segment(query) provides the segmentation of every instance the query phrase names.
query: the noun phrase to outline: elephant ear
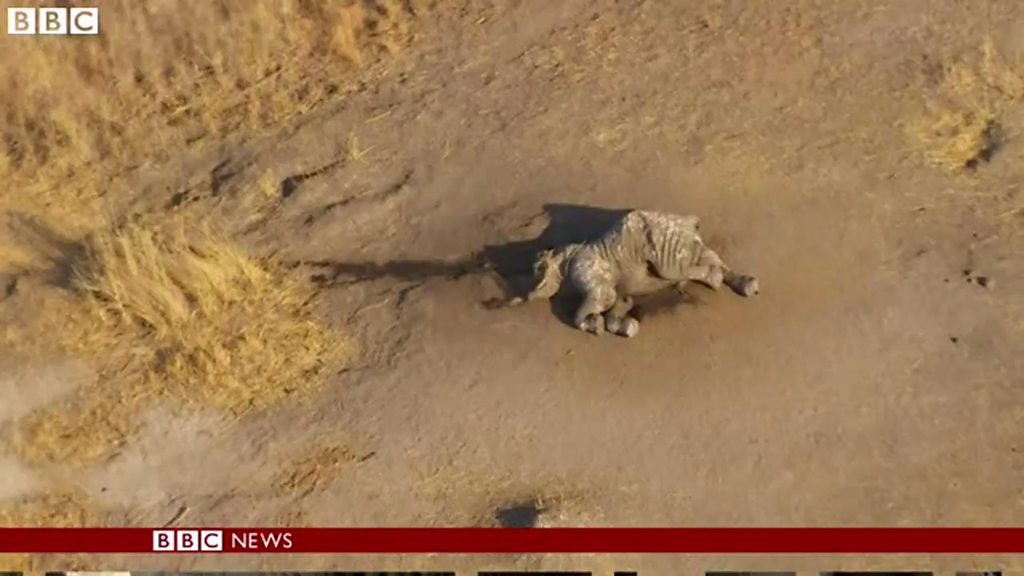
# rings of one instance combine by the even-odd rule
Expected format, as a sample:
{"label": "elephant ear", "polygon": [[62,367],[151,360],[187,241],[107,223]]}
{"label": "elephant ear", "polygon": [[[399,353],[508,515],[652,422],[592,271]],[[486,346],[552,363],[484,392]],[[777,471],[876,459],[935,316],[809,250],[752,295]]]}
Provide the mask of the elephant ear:
{"label": "elephant ear", "polygon": [[562,279],[560,267],[562,263],[560,255],[555,249],[542,251],[537,257],[534,266],[534,284],[533,293],[541,297],[550,297],[560,289]]}
{"label": "elephant ear", "polygon": [[543,279],[552,263],[554,251],[552,248],[539,252],[535,258],[533,265],[533,272],[535,279],[539,280]]}

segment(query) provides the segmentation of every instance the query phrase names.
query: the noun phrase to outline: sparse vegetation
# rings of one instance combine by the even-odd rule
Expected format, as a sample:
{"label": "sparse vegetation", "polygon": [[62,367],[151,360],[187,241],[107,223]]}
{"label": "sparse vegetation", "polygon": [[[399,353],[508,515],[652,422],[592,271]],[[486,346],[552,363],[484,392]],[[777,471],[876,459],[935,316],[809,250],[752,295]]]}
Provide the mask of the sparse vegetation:
{"label": "sparse vegetation", "polygon": [[0,527],[80,527],[90,525],[95,519],[95,515],[81,494],[71,491],[65,491],[19,500],[11,506],[0,511]]}
{"label": "sparse vegetation", "polygon": [[[30,285],[28,324],[2,329],[2,344],[44,361],[56,351],[93,360],[99,376],[64,400],[32,412],[18,423],[10,448],[28,462],[90,463],[126,442],[137,427],[140,408],[153,401],[218,408],[237,415],[315,390],[352,352],[351,344],[316,321],[311,301],[316,294],[270,258],[254,258],[239,244],[184,219],[166,228],[163,214],[142,214],[141,222],[115,226],[103,223],[101,204],[117,192],[126,170],[163,159],[199,141],[262,129],[288,121],[347,91],[370,64],[410,40],[414,2],[399,0],[350,0],[137,2],[113,0],[102,4],[102,35],[88,38],[38,37],[27,43],[6,39],[2,59],[7,89],[0,93],[0,175],[7,184],[0,196],[0,228],[7,238],[0,245],[0,272]],[[3,503],[0,525],[80,525],[90,519],[73,496],[60,494]],[[275,197],[279,178],[268,171],[257,184],[257,195]],[[53,238],[18,229],[21,221],[55,233]],[[366,153],[353,139],[353,155]]]}
{"label": "sparse vegetation", "polygon": [[350,161],[356,162],[361,160],[372,150],[372,146],[365,148],[362,146],[358,138],[355,134],[350,134],[347,143],[347,156]]}
{"label": "sparse vegetation", "polygon": [[1004,137],[1001,117],[1007,106],[1019,104],[1024,95],[1024,77],[1018,72],[1024,68],[1012,65],[999,53],[991,39],[987,39],[979,51],[946,68],[944,75],[941,94],[931,102],[930,115],[915,126],[916,135],[924,145],[930,162],[952,172],[975,168],[979,163],[987,162],[1001,145]]}
{"label": "sparse vegetation", "polygon": [[347,446],[329,443],[325,443],[312,446],[300,453],[272,483],[275,494],[286,495],[299,499],[324,490],[346,469],[354,464],[359,459]]}
{"label": "sparse vegetation", "polygon": [[955,111],[946,109],[937,112],[934,121],[923,134],[929,145],[928,157],[932,163],[951,171],[956,171],[975,167],[981,162],[989,160],[999,145],[999,127],[993,112],[986,110],[963,110]]}
{"label": "sparse vegetation", "polygon": [[[16,500],[0,510],[0,527],[85,527],[97,525],[98,518],[91,505],[83,495],[73,490],[64,490]],[[39,565],[39,557],[27,554],[0,554],[0,564],[6,570],[25,573],[42,572]],[[65,569],[70,569],[79,563],[73,559],[66,557],[61,559]]]}
{"label": "sparse vegetation", "polygon": [[241,127],[260,127],[305,113],[352,82],[352,71],[382,52],[395,51],[409,36],[410,9],[400,0],[307,0],[300,2],[253,1],[240,4],[226,1],[138,2],[115,0],[103,4],[102,34],[83,43],[77,39],[40,37],[31,42],[8,41],[4,51],[3,66],[8,89],[0,95],[0,104],[6,117],[0,132],[0,177],[22,176],[26,184],[42,179],[45,190],[71,176],[80,177],[96,168],[108,176],[207,135],[221,135]]}
{"label": "sparse vegetation", "polygon": [[[0,475],[10,469],[13,482],[0,501],[0,526],[140,524],[195,527],[223,521],[274,524],[447,522],[468,525],[588,526],[626,517],[791,521],[837,494],[827,475],[801,480],[842,450],[856,479],[944,472],[959,484],[922,497],[909,486],[867,494],[869,502],[910,502],[883,511],[890,521],[927,521],[919,502],[952,503],[950,519],[971,522],[977,511],[997,510],[1014,486],[971,484],[972,456],[996,456],[985,469],[1012,482],[1015,456],[999,449],[1013,441],[1015,408],[1006,369],[1024,322],[1016,322],[1014,240],[988,217],[1024,224],[1014,139],[1024,122],[1024,68],[988,44],[964,56],[960,48],[979,45],[978,30],[1011,35],[1015,4],[1001,1],[986,9],[934,2],[925,20],[911,5],[858,3],[613,3],[548,7],[522,2],[452,2],[429,18],[430,39],[407,58],[385,58],[409,39],[420,0],[86,0],[102,7],[101,37],[0,38],[8,90],[0,94],[0,349],[0,390],[14,389],[0,417]],[[630,202],[707,215],[715,243],[776,273],[776,299],[750,313],[699,308],[699,286],[678,319],[659,322],[661,337],[640,351],[579,340],[561,326],[562,306],[536,308],[536,326],[481,308],[536,247],[602,228],[603,211]],[[9,568],[68,569],[77,564],[53,555],[5,563]],[[863,519],[865,504],[854,495],[838,503],[835,518]],[[554,560],[516,557],[517,568],[580,569]],[[892,415],[906,416],[884,459],[869,451],[891,435]],[[361,340],[369,356],[339,378],[356,350],[350,335]],[[749,489],[748,476],[769,480],[763,503]],[[753,406],[758,416],[730,428],[726,419]],[[610,572],[604,559],[576,555],[569,560]],[[681,300],[654,295],[644,316]],[[786,344],[822,349],[796,361]],[[961,433],[965,415],[993,423]],[[452,271],[465,254],[486,264]],[[802,504],[791,511],[777,504],[795,493]],[[306,114],[353,91],[350,102]],[[781,395],[764,381],[792,383]]]}
{"label": "sparse vegetation", "polygon": [[111,359],[100,379],[69,404],[47,408],[30,416],[24,427],[19,452],[30,460],[89,461],[124,441],[134,428],[132,417],[140,402],[159,397],[171,398],[175,405],[190,404],[220,408],[235,414],[269,406],[295,393],[316,389],[326,371],[341,365],[350,351],[348,344],[315,321],[309,304],[312,294],[300,282],[290,279],[272,260],[259,261],[229,242],[202,228],[187,229],[181,224],[171,231],[158,231],[133,224],[104,228],[88,237],[82,263],[74,269],[73,286],[93,321],[76,330],[64,330],[65,346]]}

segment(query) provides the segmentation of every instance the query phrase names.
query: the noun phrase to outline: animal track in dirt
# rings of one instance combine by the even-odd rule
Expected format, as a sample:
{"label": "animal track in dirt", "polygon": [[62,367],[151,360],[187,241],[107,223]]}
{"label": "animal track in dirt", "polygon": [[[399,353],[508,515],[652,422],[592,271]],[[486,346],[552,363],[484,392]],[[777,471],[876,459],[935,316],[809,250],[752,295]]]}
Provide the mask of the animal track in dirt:
{"label": "animal track in dirt", "polygon": [[206,172],[204,177],[198,180],[193,180],[180,188],[170,196],[165,205],[167,209],[179,208],[187,204],[193,204],[207,199],[219,197],[224,191],[230,189],[234,180],[253,164],[251,159],[245,158],[229,157],[220,161]]}
{"label": "animal track in dirt", "polygon": [[338,158],[318,168],[289,176],[281,181],[280,190],[280,196],[284,199],[290,198],[298,189],[301,184],[306,181],[313,178],[324,175],[342,164],[344,160],[343,158]]}
{"label": "animal track in dirt", "polygon": [[237,164],[230,159],[227,159],[214,167],[209,176],[209,186],[211,196],[219,196],[221,192],[230,181],[244,170],[245,166]]}
{"label": "animal track in dirt", "polygon": [[359,194],[323,205],[307,216],[304,222],[307,226],[312,224],[318,219],[328,214],[337,209],[348,206],[355,202],[363,202],[367,203],[380,202],[385,202],[397,196],[407,189],[413,175],[413,170],[408,170],[394,183],[382,189],[370,192]]}

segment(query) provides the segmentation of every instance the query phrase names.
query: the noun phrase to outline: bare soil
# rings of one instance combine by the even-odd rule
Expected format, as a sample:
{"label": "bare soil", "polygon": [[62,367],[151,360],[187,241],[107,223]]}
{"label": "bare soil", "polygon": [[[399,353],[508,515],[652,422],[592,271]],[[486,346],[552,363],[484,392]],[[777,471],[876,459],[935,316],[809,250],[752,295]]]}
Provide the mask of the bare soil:
{"label": "bare soil", "polygon": [[[215,192],[190,199],[186,209],[222,212],[253,249],[278,252],[320,286],[325,318],[360,343],[360,363],[335,377],[319,395],[231,423],[218,414],[159,407],[147,414],[141,436],[91,468],[32,469],[8,457],[0,499],[45,489],[55,479],[72,483],[95,503],[108,524],[453,526],[497,524],[650,526],[1010,525],[1024,522],[1024,290],[1019,186],[1024,176],[1016,107],[998,119],[1008,133],[988,160],[954,174],[932,165],[908,127],[944,89],[943,71],[992,38],[1009,56],[1022,53],[1020,2],[850,1],[717,2],[480,0],[427,14],[419,40],[381,68],[360,92],[268,137],[184,153],[169,165],[139,168],[128,180],[136,195],[116,211],[183,210],[172,198],[183,182],[216,174]],[[699,214],[711,244],[735,267],[759,276],[762,294],[752,299],[694,288],[689,299],[655,305],[635,339],[591,337],[561,320],[567,303],[492,310],[484,303],[503,294],[494,273],[478,266],[482,254],[504,272],[520,270],[539,244],[588,235],[610,211],[626,207]],[[630,558],[613,562],[598,558],[354,559],[369,568],[504,565],[639,569],[643,575],[707,569],[828,569],[827,559]],[[42,368],[19,366],[0,381],[8,420],[43,402],[57,401],[80,376],[77,365],[50,361]],[[167,568],[340,567],[338,558],[159,558]],[[286,183],[272,213],[257,219],[233,198],[269,171]],[[846,559],[844,567],[912,567],[894,559]],[[307,179],[287,179],[335,162],[339,164]],[[350,154],[353,133],[366,153]],[[1006,572],[1016,561],[994,558]]]}

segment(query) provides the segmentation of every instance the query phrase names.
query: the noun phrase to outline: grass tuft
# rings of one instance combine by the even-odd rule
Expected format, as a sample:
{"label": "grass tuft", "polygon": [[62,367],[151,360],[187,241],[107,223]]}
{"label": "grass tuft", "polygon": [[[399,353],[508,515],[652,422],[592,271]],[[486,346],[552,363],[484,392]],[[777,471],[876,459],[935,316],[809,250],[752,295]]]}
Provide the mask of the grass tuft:
{"label": "grass tuft", "polygon": [[[98,516],[82,495],[74,491],[60,491],[18,499],[0,506],[0,527],[88,527],[98,525]],[[39,566],[41,557],[27,554],[0,554],[0,565],[3,569],[27,574],[34,572],[43,573]],[[66,558],[60,559],[70,568],[78,564],[75,560]]]}
{"label": "grass tuft", "polygon": [[986,110],[963,111],[944,110],[936,114],[932,124],[919,135],[928,145],[928,159],[934,164],[950,171],[976,168],[978,164],[989,160],[1001,143],[999,126],[993,113]]}
{"label": "grass tuft", "polygon": [[1011,64],[1000,54],[991,38],[987,38],[979,50],[946,67],[940,92],[931,103],[929,115],[913,126],[913,133],[924,147],[926,156],[931,163],[953,173],[973,169],[992,158],[1004,140],[1003,118],[1013,116],[1006,113],[1008,109],[1019,105],[1024,97],[1024,76],[1020,74],[1021,66]]}
{"label": "grass tuft", "polygon": [[95,514],[81,495],[73,492],[59,492],[20,499],[0,509],[0,527],[87,527],[96,521]]}
{"label": "grass tuft", "polygon": [[135,428],[134,417],[141,403],[160,397],[176,404],[218,408],[238,416],[250,410],[267,408],[293,395],[306,395],[319,387],[328,373],[343,366],[351,353],[351,347],[315,320],[310,302],[315,294],[304,284],[292,279],[272,259],[256,260],[239,247],[203,228],[187,229],[181,224],[168,233],[132,224],[104,229],[88,237],[82,262],[76,265],[72,283],[93,322],[71,324],[62,338],[68,348],[91,353],[107,362],[98,381],[64,404],[49,406],[28,416],[22,427],[18,452],[31,461],[93,461],[124,442]]}

